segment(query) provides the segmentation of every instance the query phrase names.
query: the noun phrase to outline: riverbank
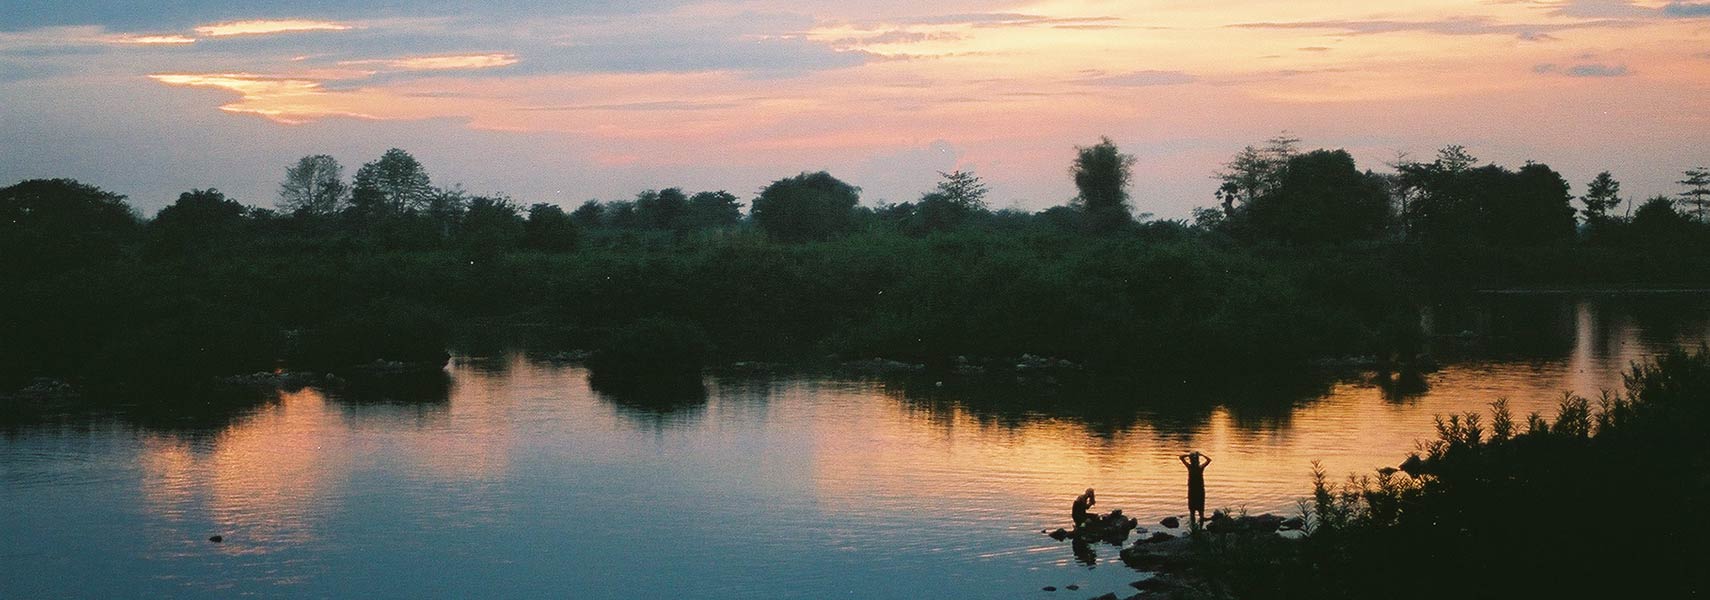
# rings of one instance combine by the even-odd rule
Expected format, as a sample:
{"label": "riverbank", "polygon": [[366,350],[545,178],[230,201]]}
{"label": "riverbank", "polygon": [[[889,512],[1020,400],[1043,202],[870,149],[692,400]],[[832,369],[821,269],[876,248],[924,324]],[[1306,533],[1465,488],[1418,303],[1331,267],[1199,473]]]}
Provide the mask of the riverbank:
{"label": "riverbank", "polygon": [[1596,535],[1574,525],[1590,515],[1617,513],[1634,499],[1662,499],[1688,507],[1710,499],[1710,481],[1701,469],[1710,459],[1701,437],[1710,420],[1710,350],[1677,351],[1635,368],[1623,393],[1593,401],[1569,395],[1553,417],[1512,414],[1500,399],[1486,412],[1443,416],[1437,423],[1438,436],[1396,468],[1386,468],[1336,484],[1319,468],[1306,510],[1308,536],[1286,541],[1263,535],[1213,536],[1170,557],[1190,583],[1177,598],[1366,598],[1374,594],[1395,598],[1438,598],[1450,596],[1596,598],[1620,596],[1685,597],[1709,590],[1690,549],[1710,533],[1710,521],[1694,510],[1644,522],[1619,534]]}

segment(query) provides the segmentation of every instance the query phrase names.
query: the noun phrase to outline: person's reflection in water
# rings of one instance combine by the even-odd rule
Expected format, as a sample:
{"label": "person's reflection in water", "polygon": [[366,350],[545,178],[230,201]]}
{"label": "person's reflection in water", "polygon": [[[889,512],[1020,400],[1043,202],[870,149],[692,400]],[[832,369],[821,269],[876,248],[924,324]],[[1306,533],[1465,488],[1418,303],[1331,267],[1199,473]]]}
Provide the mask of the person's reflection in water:
{"label": "person's reflection in water", "polygon": [[1072,550],[1075,557],[1076,561],[1091,568],[1096,566],[1098,558],[1091,543],[1075,536],[1072,541]]}

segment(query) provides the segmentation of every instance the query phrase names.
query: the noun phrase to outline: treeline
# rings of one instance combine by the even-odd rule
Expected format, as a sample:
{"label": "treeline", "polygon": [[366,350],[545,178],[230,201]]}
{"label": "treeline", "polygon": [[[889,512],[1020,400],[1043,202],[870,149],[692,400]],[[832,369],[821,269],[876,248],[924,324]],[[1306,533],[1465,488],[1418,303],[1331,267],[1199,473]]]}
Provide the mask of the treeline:
{"label": "treeline", "polygon": [[[973,173],[954,171],[915,201],[864,207],[858,188],[821,171],[775,180],[748,201],[726,191],[646,190],[629,200],[586,203],[572,210],[434,185],[425,168],[407,152],[393,149],[346,177],[330,156],[308,156],[287,167],[275,209],[248,207],[212,189],[189,191],[146,221],[115,194],[70,180],[30,180],[0,190],[0,308],[0,370],[10,385],[35,377],[172,381],[194,376],[289,368],[331,369],[364,362],[442,357],[447,336],[472,324],[529,323],[549,332],[558,346],[597,349],[612,339],[633,339],[630,324],[670,321],[724,360],[879,356],[942,365],[959,356],[995,359],[1029,353],[1065,358],[1101,371],[1190,377],[1258,366],[1284,368],[1325,353],[1409,357],[1420,345],[1414,304],[1423,286],[1495,282],[1703,284],[1710,269],[1710,227],[1665,199],[1648,201],[1630,218],[1615,215],[1619,186],[1607,178],[1583,199],[1585,220],[1577,221],[1567,185],[1549,168],[1531,163],[1517,171],[1481,165],[1453,146],[1431,163],[1407,163],[1388,176],[1359,170],[1345,151],[1295,152],[1289,139],[1238,154],[1221,176],[1220,209],[1200,211],[1195,223],[1136,220],[1129,187],[1134,159],[1108,140],[1076,150],[1070,169],[1079,194],[1066,204],[1034,213],[988,208],[986,185]],[[1689,179],[1684,201],[1702,200],[1707,182]]]}

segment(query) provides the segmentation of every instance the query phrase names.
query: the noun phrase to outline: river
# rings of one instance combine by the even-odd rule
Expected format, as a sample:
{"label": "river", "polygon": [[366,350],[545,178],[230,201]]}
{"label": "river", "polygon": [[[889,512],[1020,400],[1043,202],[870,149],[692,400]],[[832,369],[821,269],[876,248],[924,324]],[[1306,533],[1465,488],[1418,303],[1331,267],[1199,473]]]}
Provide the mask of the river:
{"label": "river", "polygon": [[235,409],[185,415],[123,409],[6,418],[0,432],[0,598],[263,597],[890,598],[1086,597],[1124,591],[1142,575],[1123,566],[1110,545],[1080,556],[1040,532],[1067,524],[1069,503],[1087,486],[1098,489],[1098,510],[1122,509],[1153,531],[1161,517],[1185,513],[1185,471],[1174,457],[1191,448],[1212,456],[1206,489],[1210,506],[1295,515],[1315,459],[1335,478],[1399,463],[1418,441],[1433,437],[1433,416],[1487,410],[1489,401],[1505,396],[1516,414],[1553,414],[1564,392],[1618,391],[1628,365],[1674,346],[1710,340],[1710,300],[1700,295],[1590,296],[1491,295],[1430,311],[1438,370],[1408,386],[1349,376],[1303,391],[1183,399],[1145,388],[1092,400],[1050,388],[977,386],[826,376],[708,377],[706,399],[667,406],[629,404],[594,393],[581,368],[512,354],[454,359],[445,386],[358,398],[306,388]]}

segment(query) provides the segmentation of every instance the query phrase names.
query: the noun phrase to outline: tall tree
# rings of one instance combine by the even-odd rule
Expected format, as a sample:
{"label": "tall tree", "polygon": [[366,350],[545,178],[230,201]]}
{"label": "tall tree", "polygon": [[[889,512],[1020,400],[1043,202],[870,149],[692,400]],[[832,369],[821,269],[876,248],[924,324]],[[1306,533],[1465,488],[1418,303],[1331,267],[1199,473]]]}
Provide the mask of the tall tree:
{"label": "tall tree", "polygon": [[1272,189],[1254,198],[1237,217],[1254,236],[1298,244],[1323,244],[1379,239],[1387,232],[1391,221],[1387,184],[1380,176],[1358,170],[1351,155],[1344,150],[1318,150],[1289,158],[1280,182]]}
{"label": "tall tree", "polygon": [[1285,132],[1271,138],[1261,147],[1247,146],[1224,165],[1224,170],[1215,176],[1222,182],[1216,193],[1226,217],[1233,216],[1238,203],[1245,204],[1274,189],[1281,184],[1283,173],[1290,159],[1298,154],[1297,146],[1301,140]]}
{"label": "tall tree", "polygon": [[393,148],[385,152],[380,159],[364,164],[355,175],[351,201],[353,210],[372,215],[396,215],[428,208],[436,195],[428,174],[414,157],[404,150]]}
{"label": "tall tree", "polygon": [[906,220],[908,229],[918,233],[926,233],[946,231],[953,229],[965,222],[971,216],[986,209],[984,199],[989,189],[978,176],[970,172],[958,170],[950,173],[940,172],[941,179],[934,191],[924,194],[919,201],[911,207],[906,203],[897,207],[909,207],[910,216]]}
{"label": "tall tree", "polygon": [[1585,207],[1584,211],[1588,224],[1596,224],[1609,218],[1609,212],[1620,204],[1622,200],[1619,195],[1620,183],[1612,178],[1608,170],[1600,173],[1588,184],[1586,193],[1580,198]]}
{"label": "tall tree", "polygon": [[939,172],[941,178],[935,191],[947,201],[968,211],[986,210],[985,198],[989,192],[988,186],[974,173],[958,169],[949,173]]}
{"label": "tall tree", "polygon": [[1117,146],[1106,136],[1096,145],[1076,148],[1077,155],[1071,170],[1079,194],[1070,204],[1084,215],[1088,227],[1095,232],[1108,232],[1132,222],[1131,207],[1127,189],[1131,179],[1135,156],[1121,153]]}
{"label": "tall tree", "polygon": [[802,173],[796,176],[775,181],[763,189],[752,205],[752,217],[756,225],[771,238],[787,242],[800,242],[826,239],[854,228],[854,210],[859,200],[859,189],[822,171],[814,173]]}
{"label": "tall tree", "polygon": [[330,155],[321,154],[302,157],[295,165],[287,167],[285,179],[281,183],[277,205],[284,213],[320,216],[335,214],[344,208],[348,189],[342,178],[342,165]]}
{"label": "tall tree", "polygon": [[1684,171],[1685,179],[1676,182],[1688,188],[1679,194],[1683,202],[1693,208],[1699,221],[1705,222],[1707,218],[1707,209],[1710,209],[1710,171],[1703,167]]}

